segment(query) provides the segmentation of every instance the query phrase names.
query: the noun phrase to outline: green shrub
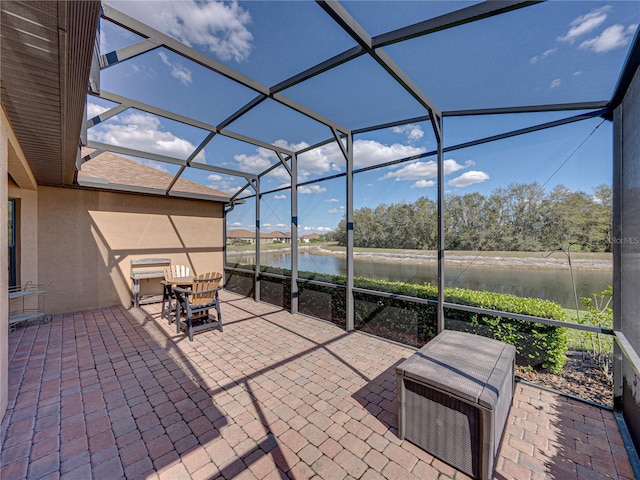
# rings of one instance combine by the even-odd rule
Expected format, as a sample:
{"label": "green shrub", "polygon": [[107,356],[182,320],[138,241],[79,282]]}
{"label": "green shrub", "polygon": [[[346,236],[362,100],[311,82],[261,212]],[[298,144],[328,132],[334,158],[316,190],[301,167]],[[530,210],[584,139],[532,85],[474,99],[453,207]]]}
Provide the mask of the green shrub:
{"label": "green shrub", "polygon": [[[465,331],[498,339],[515,346],[518,365],[540,368],[558,374],[562,369],[566,360],[567,338],[567,329],[553,326],[489,315],[483,315],[461,310],[445,308],[446,328]],[[445,288],[445,302],[506,312],[565,321],[565,311],[558,303],[536,298],[524,298],[513,295],[456,288]],[[353,286],[413,297],[437,300],[437,287],[430,284],[418,285],[359,278],[355,278]],[[417,333],[422,345],[435,336],[436,329],[435,320],[436,314],[435,307],[421,304],[413,304],[407,309],[413,311],[421,311],[433,318],[430,324],[419,327]]]}
{"label": "green shrub", "polygon": [[[589,332],[579,331],[582,345],[591,359],[598,367],[609,383],[613,385],[613,373],[612,362],[613,340],[612,336]],[[612,286],[608,286],[608,288],[597,294],[593,294],[592,297],[584,297],[580,300],[587,309],[580,317],[579,323],[595,326],[603,328],[613,329],[613,310],[611,306],[613,299],[613,290]]]}
{"label": "green shrub", "polygon": [[[445,313],[445,327],[498,339],[515,346],[519,365],[560,373],[566,360],[567,329],[548,325],[446,308]],[[387,298],[354,291],[354,328],[416,347],[422,347],[437,334],[436,306],[393,298]],[[551,301],[534,298],[524,298],[513,295],[456,288],[445,288],[445,302],[563,321],[567,315],[560,305]],[[300,311],[344,325],[346,304],[343,290],[330,287],[300,283]],[[437,287],[430,284],[421,285],[354,277],[354,287],[428,300],[437,301]],[[346,285],[345,276],[303,272],[299,272],[300,277],[340,285]],[[263,271],[288,276],[291,271],[266,267]],[[302,294],[305,289],[317,292],[316,296]],[[269,278],[270,282],[279,280]]]}

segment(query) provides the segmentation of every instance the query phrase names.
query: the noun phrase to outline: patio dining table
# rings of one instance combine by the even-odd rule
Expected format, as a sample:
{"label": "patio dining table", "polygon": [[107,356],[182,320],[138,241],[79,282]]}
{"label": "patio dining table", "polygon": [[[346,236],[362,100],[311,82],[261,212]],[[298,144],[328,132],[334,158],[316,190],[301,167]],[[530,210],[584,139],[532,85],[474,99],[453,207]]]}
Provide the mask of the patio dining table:
{"label": "patio dining table", "polygon": [[[177,277],[162,280],[161,283],[164,287],[165,291],[163,297],[163,307],[161,313],[161,317],[167,317],[169,324],[172,324],[177,318],[179,314],[177,300],[173,291],[173,287],[177,287],[188,288],[192,286],[195,276],[186,276],[184,277]],[[164,306],[164,298],[168,303],[166,309]],[[175,302],[175,308],[174,305],[174,300]]]}

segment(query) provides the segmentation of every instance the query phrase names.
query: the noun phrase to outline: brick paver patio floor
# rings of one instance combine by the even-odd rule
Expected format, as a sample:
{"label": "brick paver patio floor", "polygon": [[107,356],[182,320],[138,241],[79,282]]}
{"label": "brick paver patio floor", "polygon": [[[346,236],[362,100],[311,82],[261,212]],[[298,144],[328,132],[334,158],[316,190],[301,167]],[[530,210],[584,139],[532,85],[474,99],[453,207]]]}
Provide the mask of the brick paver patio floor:
{"label": "brick paver patio floor", "polygon": [[[19,327],[9,338],[9,406],[2,424],[1,479],[25,479],[228,479],[415,479],[467,478],[454,469],[397,436],[395,366],[414,351],[361,333],[347,333],[336,326],[223,292],[224,333],[212,329],[195,336],[193,343],[160,318],[158,304],[139,309],[119,307],[59,315],[49,324],[34,323]],[[518,384],[496,468],[496,480],[634,478],[613,413],[524,384]]]}

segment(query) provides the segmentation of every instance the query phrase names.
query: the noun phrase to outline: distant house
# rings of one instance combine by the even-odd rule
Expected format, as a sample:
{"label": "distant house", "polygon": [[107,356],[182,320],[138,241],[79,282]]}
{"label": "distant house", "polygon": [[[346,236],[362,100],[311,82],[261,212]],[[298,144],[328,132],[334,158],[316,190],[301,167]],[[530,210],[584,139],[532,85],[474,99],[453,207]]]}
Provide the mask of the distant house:
{"label": "distant house", "polygon": [[226,244],[255,244],[255,232],[250,231],[245,229],[234,229],[232,230],[228,230],[226,236]]}
{"label": "distant house", "polygon": [[283,243],[291,243],[291,236],[289,232],[284,233],[279,231],[276,231],[268,233],[261,233],[261,243],[266,244],[274,243],[278,242]]}
{"label": "distant house", "polygon": [[301,237],[302,242],[306,243],[310,243],[310,242],[319,240],[323,237],[319,234],[314,232],[314,233],[309,234]]}
{"label": "distant house", "polygon": [[[244,229],[227,230],[227,244],[255,244],[255,232]],[[260,244],[270,244],[278,242],[283,243],[291,243],[291,236],[289,232],[273,231],[275,232],[263,233],[260,234]]]}

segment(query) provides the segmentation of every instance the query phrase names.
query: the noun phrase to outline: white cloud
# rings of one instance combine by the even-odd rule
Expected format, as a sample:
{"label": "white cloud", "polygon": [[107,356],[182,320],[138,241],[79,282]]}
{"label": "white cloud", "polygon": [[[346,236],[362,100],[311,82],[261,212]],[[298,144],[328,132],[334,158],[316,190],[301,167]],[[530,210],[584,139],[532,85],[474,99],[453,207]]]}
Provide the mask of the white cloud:
{"label": "white cloud", "polygon": [[[318,176],[330,172],[338,172],[343,170],[346,163],[339,148],[336,144],[329,144],[304,153],[298,156],[298,182],[304,182],[312,175]],[[310,147],[307,142],[291,143],[281,139],[274,142],[278,146],[293,151],[297,151]],[[291,179],[288,174],[284,169],[279,178],[286,181]]]}
{"label": "white cloud", "polygon": [[[255,154],[250,155],[244,154],[239,154],[234,156],[238,168],[243,171],[261,173],[270,167],[279,160],[275,152],[266,148],[258,147]],[[290,175],[282,165],[269,173],[269,178],[276,178],[290,183]],[[290,144],[284,140],[280,139],[273,143],[282,148],[293,151],[308,147],[304,141],[298,144]],[[300,173],[300,161],[298,161],[299,172],[298,181],[305,181],[305,176]]]}
{"label": "white cloud", "polygon": [[172,76],[180,81],[183,85],[187,86],[192,83],[191,71],[187,68],[179,63],[171,62],[168,57],[164,52],[159,52],[159,55],[163,63],[169,67],[171,72]]}
{"label": "white cloud", "polygon": [[427,148],[399,144],[395,144],[388,146],[372,140],[359,140],[354,143],[354,165],[357,167],[363,167],[373,165],[417,155],[425,152]]}
{"label": "white cloud", "polygon": [[234,227],[238,227],[242,226],[242,223],[240,222],[233,222],[235,223],[231,223],[230,226]]}
{"label": "white cloud", "polygon": [[625,28],[623,25],[617,24],[606,29],[598,36],[588,40],[583,41],[578,48],[585,50],[589,50],[598,53],[605,53],[612,50],[625,47],[629,44],[635,32],[637,25],[631,25]]}
{"label": "white cloud", "polygon": [[284,199],[288,198],[287,197],[287,196],[283,194],[281,195],[275,195],[274,198],[279,200]]}
{"label": "white cloud", "polygon": [[286,228],[289,226],[283,223],[279,223],[275,226],[278,228]]}
{"label": "white cloud", "polygon": [[226,3],[221,1],[207,2],[202,2],[195,0],[187,0],[178,2],[162,2],[160,8],[156,2],[114,2],[115,7],[190,46],[197,46],[206,49],[215,54],[222,60],[234,60],[238,62],[247,60],[251,52],[253,36],[247,27],[251,22],[251,15],[239,5],[237,1]]}
{"label": "white cloud", "polygon": [[311,185],[310,187],[304,186],[302,186],[298,187],[298,193],[301,194],[316,194],[326,192],[326,188],[322,187],[318,185]]}
{"label": "white cloud", "polygon": [[557,48],[553,48],[545,51],[541,54],[533,57],[530,60],[531,63],[534,64],[543,59],[553,54],[557,51]]}
{"label": "white cloud", "polygon": [[574,76],[578,76],[582,74],[582,72],[580,71],[575,71],[573,74]]}
{"label": "white cloud", "polygon": [[393,127],[392,129],[393,133],[401,133],[406,134],[409,142],[412,143],[420,139],[424,136],[424,133],[421,126],[413,124],[408,124],[406,125]]}
{"label": "white cloud", "polygon": [[325,226],[300,226],[297,230],[304,232],[329,232],[333,231],[333,229],[329,227]]}
{"label": "white cloud", "polygon": [[419,180],[412,185],[411,188],[426,188],[431,187],[435,185],[435,181],[431,180]]}
{"label": "white cloud", "polygon": [[[393,171],[387,173],[381,178],[384,179],[395,178],[396,181],[405,180],[423,180],[437,177],[437,163],[434,161],[429,161],[427,162],[415,162]],[[464,168],[466,166],[459,164],[456,160],[450,159],[444,160],[444,174],[447,175]],[[467,162],[466,167],[474,163],[472,162]]]}
{"label": "white cloud", "polygon": [[330,202],[334,203],[339,202],[339,200],[335,198],[331,198],[325,201]]}
{"label": "white cloud", "polygon": [[345,211],[345,206],[339,206],[341,207],[333,208],[328,210],[328,213],[333,214],[343,214]]}
{"label": "white cloud", "polygon": [[[321,175],[330,172],[338,172],[344,169],[346,163],[342,154],[339,148],[336,144],[329,144],[304,153],[298,156],[298,175],[299,181],[305,181],[311,175]],[[302,145],[308,146],[302,143],[297,145]]]}
{"label": "white cloud", "polygon": [[[358,139],[354,143],[354,167],[359,168],[382,163],[424,153],[426,149],[408,145],[396,144],[389,146],[373,140]],[[343,155],[337,144],[332,143],[302,154],[298,157],[299,175],[300,182],[312,174],[318,175],[333,171],[344,171],[346,163]]]}
{"label": "white cloud", "polygon": [[264,224],[262,224],[261,227],[264,228],[271,228],[272,226],[272,224],[266,223]]}
{"label": "white cloud", "polygon": [[562,81],[560,80],[562,79],[555,79],[551,82],[550,87],[552,89],[554,89],[560,86]]}
{"label": "white cloud", "polygon": [[489,179],[490,178],[488,174],[484,172],[480,171],[473,171],[473,170],[464,173],[461,175],[447,182],[448,185],[455,187],[464,187],[472,184],[481,183]]}
{"label": "white cloud", "polygon": [[215,174],[211,174],[207,176],[208,185],[210,187],[226,193],[233,194],[240,190],[242,188],[240,185],[234,184],[235,178],[223,178],[222,176]]}
{"label": "white cloud", "polygon": [[[159,118],[143,112],[133,112],[128,114],[116,116],[111,120],[89,130],[90,139],[110,144],[182,159],[186,159],[197,147],[187,140],[179,137],[170,132],[164,130]],[[195,161],[206,162],[204,151],[200,151]]]}
{"label": "white cloud", "polygon": [[[303,182],[313,175],[318,176],[332,172],[340,172],[345,170],[346,162],[337,144],[332,143],[298,155],[298,181]],[[417,155],[426,152],[425,148],[399,144],[388,146],[376,141],[359,139],[354,142],[354,164],[356,168],[373,165]],[[240,170],[254,172],[262,172],[278,161],[276,155],[273,151],[260,147],[254,155],[241,154],[234,157]],[[306,142],[292,143],[280,139],[274,142],[277,146],[293,151],[299,151],[309,146]],[[270,178],[278,178],[288,185],[290,181],[289,173],[283,168],[279,168],[269,173]]]}
{"label": "white cloud", "polygon": [[87,104],[87,119],[90,119],[95,117],[103,113],[109,109],[100,105],[89,102]]}
{"label": "white cloud", "polygon": [[243,171],[254,172],[258,172],[260,173],[270,167],[276,157],[274,152],[265,148],[259,147],[256,154],[252,155],[240,154],[234,156],[234,158],[238,164],[238,168]]}
{"label": "white cloud", "polygon": [[564,36],[558,38],[558,40],[573,43],[580,37],[598,28],[607,19],[607,13],[611,8],[611,6],[604,6],[574,19],[570,24],[570,28]]}

